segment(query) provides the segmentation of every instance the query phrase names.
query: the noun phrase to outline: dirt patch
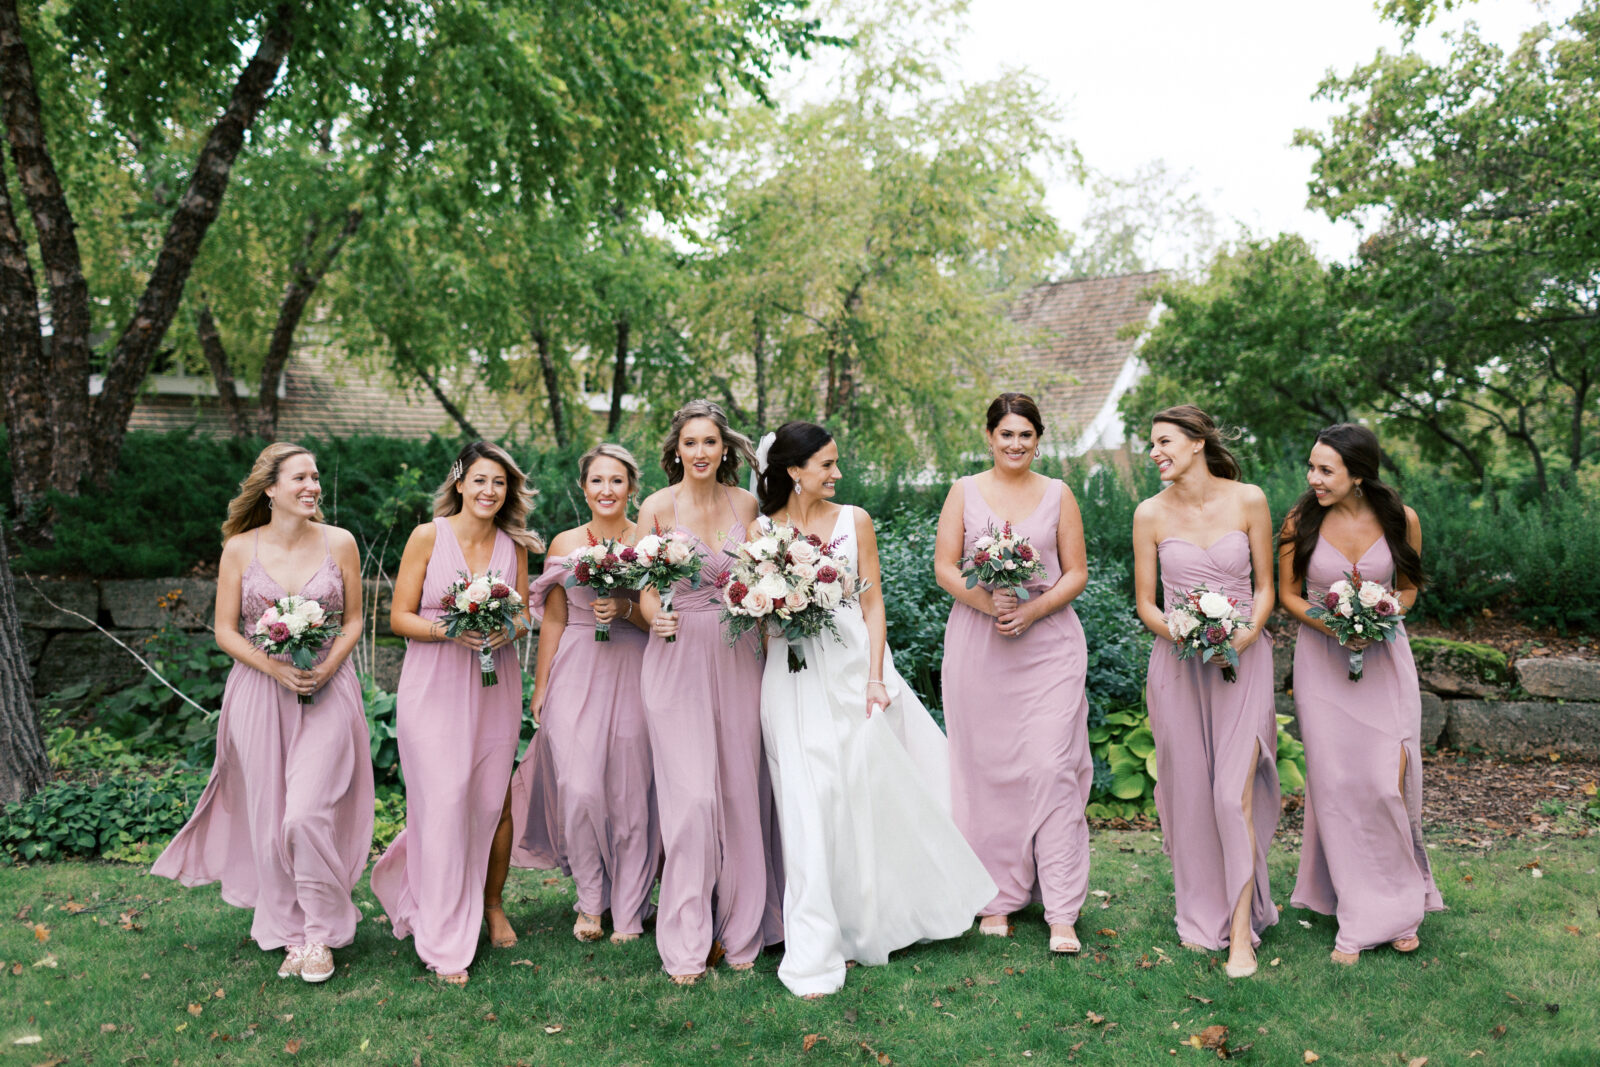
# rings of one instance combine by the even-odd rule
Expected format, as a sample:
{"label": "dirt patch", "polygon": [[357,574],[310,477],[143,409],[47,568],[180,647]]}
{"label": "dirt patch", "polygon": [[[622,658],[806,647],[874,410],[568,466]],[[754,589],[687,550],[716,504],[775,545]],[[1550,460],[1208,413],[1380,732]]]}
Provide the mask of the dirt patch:
{"label": "dirt patch", "polygon": [[1469,626],[1455,625],[1446,627],[1432,622],[1406,623],[1407,631],[1414,636],[1436,637],[1491,646],[1506,655],[1509,660],[1533,656],[1564,656],[1600,660],[1600,643],[1593,635],[1577,633],[1562,635],[1550,630],[1537,628],[1511,618],[1491,614],[1475,620]]}

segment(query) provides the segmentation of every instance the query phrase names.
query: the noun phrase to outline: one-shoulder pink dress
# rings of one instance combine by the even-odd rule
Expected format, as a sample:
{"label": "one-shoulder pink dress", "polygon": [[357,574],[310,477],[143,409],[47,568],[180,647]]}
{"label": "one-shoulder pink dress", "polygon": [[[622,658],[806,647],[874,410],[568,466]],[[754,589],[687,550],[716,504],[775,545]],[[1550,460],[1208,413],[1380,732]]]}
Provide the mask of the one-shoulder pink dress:
{"label": "one-shoulder pink dress", "polygon": [[[352,663],[347,659],[307,705],[267,674],[245,663],[234,663],[225,684],[212,774],[192,817],[152,866],[152,873],[192,886],[221,881],[221,898],[235,906],[255,909],[250,935],[263,950],[317,943],[336,948],[351,944],[360,915],[350,896],[367,863],[374,822],[374,785],[362,693]],[[253,555],[241,578],[241,632],[248,633],[268,606],[287,594]],[[329,613],[344,608],[344,576],[330,553],[297,594],[317,601]]]}
{"label": "one-shoulder pink dress", "polygon": [[[1147,674],[1147,700],[1157,757],[1157,802],[1165,849],[1173,864],[1179,940],[1218,950],[1230,945],[1233,909],[1242,890],[1253,882],[1251,922],[1253,944],[1279,918],[1269,890],[1267,856],[1281,808],[1276,761],[1276,729],[1271,635],[1263,633],[1240,657],[1236,681],[1227,682],[1220,667],[1195,659],[1179,660],[1170,641],[1156,640]],[[1165,538],[1158,547],[1165,606],[1174,604],[1200,585],[1238,600],[1240,610],[1248,616],[1253,598],[1251,546],[1244,530],[1233,530],[1205,549],[1183,538]],[[1242,809],[1246,786],[1251,790],[1254,849]]]}
{"label": "one-shoulder pink dress", "polygon": [[[1050,924],[1074,924],[1088,892],[1089,836],[1085,813],[1094,772],[1087,734],[1087,649],[1081,624],[1070,606],[1044,617],[1016,638],[1001,636],[992,617],[956,600],[946,626],[941,682],[950,747],[953,812],[956,822],[998,886],[999,893],[982,914],[1009,914],[1039,899]],[[1061,578],[1057,540],[1063,483],[1052,480],[1035,512],[1011,527],[1039,552],[1047,570],[1043,579],[1025,587],[1036,596]],[[989,525],[1000,527],[1003,520],[988,507],[973,477],[963,478],[964,557]]]}
{"label": "one-shoulder pink dress", "polygon": [[[1338,918],[1337,949],[1350,954],[1416,935],[1425,913],[1445,908],[1432,876],[1421,827],[1421,702],[1417,672],[1403,625],[1394,641],[1374,644],[1365,651],[1362,680],[1348,679],[1348,650],[1315,628],[1302,624],[1298,631],[1293,670],[1295,704],[1307,760],[1306,803],[1298,877],[1290,903]],[[1320,535],[1307,566],[1307,596],[1314,604],[1355,565],[1364,578],[1392,587],[1396,568],[1387,541],[1380,537],[1353,565]],[[1400,782],[1401,752],[1406,758],[1404,790]]]}
{"label": "one-shoulder pink dress", "polygon": [[[464,972],[475,957],[480,932],[489,849],[500,820],[519,740],[522,702],[521,673],[514,646],[508,644],[493,653],[499,684],[482,687],[477,654],[452,642],[408,642],[397,693],[397,741],[407,789],[407,825],[372,869],[371,885],[390,920],[396,937],[414,936],[417,954],[428,968],[442,974]],[[444,615],[441,598],[467,564],[447,518],[436,518],[436,541],[426,569],[418,615],[433,621]],[[508,535],[497,529],[489,566],[511,584],[517,574],[516,548]]]}
{"label": "one-shoulder pink dress", "polygon": [[723,546],[695,545],[703,560],[699,588],[682,581],[674,592],[673,609],[680,619],[676,642],[669,643],[651,634],[644,657],[642,677],[664,854],[656,929],[658,952],[669,975],[688,975],[703,972],[714,939],[721,942],[730,963],[751,963],[765,945],[781,939],[781,845],[776,836],[776,817],[761,739],[760,698],[763,665],[762,648],[753,631],[729,647],[719,620],[721,597],[714,579],[731,565],[732,555],[747,534],[729,499],[729,529]]}
{"label": "one-shoulder pink dress", "polygon": [[[653,909],[650,897],[661,855],[650,743],[639,680],[648,637],[631,622],[620,618],[611,625],[609,642],[595,640],[594,591],[581,585],[564,590],[568,609],[566,625],[550,668],[540,730],[518,770],[513,802],[525,797],[518,822],[523,829],[513,861],[545,869],[561,869],[573,877],[577,890],[576,910],[596,916],[610,909],[615,932],[639,933]],[[569,576],[568,557],[550,557],[530,590],[530,612],[542,620],[547,596]],[[636,601],[636,592],[620,594]]]}

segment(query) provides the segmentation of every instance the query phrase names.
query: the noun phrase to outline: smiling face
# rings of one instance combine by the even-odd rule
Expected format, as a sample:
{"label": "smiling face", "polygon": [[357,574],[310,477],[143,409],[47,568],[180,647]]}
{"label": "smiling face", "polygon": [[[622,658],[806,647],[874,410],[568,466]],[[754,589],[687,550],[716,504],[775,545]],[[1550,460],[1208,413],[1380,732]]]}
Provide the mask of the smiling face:
{"label": "smiling face", "polygon": [[1338,503],[1354,492],[1359,483],[1351,476],[1343,459],[1335,449],[1326,444],[1318,442],[1311,450],[1307,467],[1307,481],[1319,504],[1328,507]]}
{"label": "smiling face", "polygon": [[788,471],[798,490],[805,496],[831,498],[835,495],[837,482],[842,475],[838,462],[839,454],[836,442],[830,441],[809,457],[804,466],[790,466]]}
{"label": "smiling face", "polygon": [[687,420],[679,431],[677,452],[686,480],[704,479],[714,481],[727,449],[716,422],[710,418],[700,417]]}
{"label": "smiling face", "polygon": [[985,431],[997,468],[1015,471],[1025,470],[1029,468],[1040,443],[1040,435],[1031,421],[1020,414],[1010,413],[1003,416],[992,431]]}
{"label": "smiling face", "polygon": [[1172,423],[1158,422],[1151,427],[1149,456],[1156,465],[1162,482],[1174,482],[1185,473],[1198,458],[1204,447],[1204,442],[1189,437],[1178,427]]}
{"label": "smiling face", "polygon": [[582,487],[593,521],[613,520],[624,517],[631,489],[628,470],[621,462],[612,457],[601,455],[592,460],[582,483]]}
{"label": "smiling face", "polygon": [[320,477],[314,457],[306,453],[298,453],[284,460],[279,467],[276,482],[265,490],[274,510],[282,514],[310,518],[316,512],[321,493]]}
{"label": "smiling face", "polygon": [[463,511],[477,518],[492,520],[506,499],[508,481],[506,472],[500,463],[488,458],[476,459],[456,484],[457,491],[461,494]]}

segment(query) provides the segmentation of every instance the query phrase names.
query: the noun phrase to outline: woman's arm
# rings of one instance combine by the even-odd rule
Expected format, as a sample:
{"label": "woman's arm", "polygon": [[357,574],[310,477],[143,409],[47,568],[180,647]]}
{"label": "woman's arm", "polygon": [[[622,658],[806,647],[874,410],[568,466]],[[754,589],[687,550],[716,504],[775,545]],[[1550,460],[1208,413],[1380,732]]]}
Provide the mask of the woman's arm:
{"label": "woman's arm", "polygon": [[364,618],[362,608],[363,589],[358,548],[354,538],[349,532],[337,527],[330,527],[327,531],[330,537],[332,553],[343,577],[344,608],[341,617],[341,635],[330,642],[328,655],[312,669],[313,690],[319,689],[330,680],[358,645],[363,631]]}
{"label": "woman's arm", "polygon": [[527,613],[529,579],[528,570],[528,553],[525,547],[518,545],[514,547],[516,563],[516,574],[514,586],[523,607],[513,619],[513,634],[508,636],[503,629],[498,629],[476,642],[479,646],[486,644],[491,649],[495,650],[513,644],[526,635],[531,627]]}
{"label": "woman's arm", "polygon": [[1295,531],[1291,521],[1286,521],[1280,533],[1280,541],[1278,553],[1278,600],[1292,616],[1302,623],[1336,640],[1337,636],[1323,623],[1309,616],[1308,611],[1311,605],[1304,595],[1304,578],[1294,575]]}
{"label": "woman's arm", "polygon": [[551,665],[558,649],[567,622],[568,608],[566,592],[559,584],[552,587],[546,595],[544,611],[540,624],[534,680],[534,689],[530,704],[530,712],[536,724],[541,722],[542,709],[547,691]]}
{"label": "woman's arm", "polygon": [[958,601],[986,615],[998,616],[992,593],[980,587],[967,588],[965,579],[961,574],[960,562],[964,545],[964,496],[962,483],[958,481],[951,486],[940,514],[935,545],[934,570],[937,584]]}
{"label": "woman's arm", "polygon": [[[1414,582],[1402,575],[1396,574],[1396,590],[1402,605],[1402,613],[1408,613],[1412,610],[1420,591]],[[1422,537],[1419,518],[1411,507],[1405,506],[1406,522],[1406,541],[1421,557]]]}
{"label": "woman's arm", "polygon": [[[639,602],[635,610],[640,616],[641,628],[664,638],[675,634],[677,630],[677,612],[662,612],[660,594],[652,587],[648,586],[640,590]],[[641,508],[633,530],[634,545],[655,530],[659,517],[657,499],[663,491],[659,491],[645,501]]]}
{"label": "woman's arm", "polygon": [[1272,530],[1270,509],[1264,492],[1254,485],[1242,486],[1244,497],[1242,504],[1246,530],[1251,552],[1253,585],[1251,627],[1246,630],[1236,629],[1230,639],[1236,650],[1242,652],[1261,637],[1265,625],[1275,606],[1272,558]]}
{"label": "woman's arm", "polygon": [[855,507],[854,521],[858,550],[859,579],[867,585],[860,597],[860,604],[868,634],[869,667],[866,700],[866,713],[869,719],[875,706],[880,708],[888,706],[888,693],[883,681],[886,638],[886,617],[879,555],[874,526],[870,516],[863,508]]}
{"label": "woman's arm", "polygon": [[1060,578],[1048,589],[1000,615],[999,624],[1000,632],[1018,635],[1034,622],[1066,607],[1083,592],[1088,579],[1085,542],[1080,509],[1069,487],[1063,484],[1056,547],[1062,573]]}
{"label": "woman's arm", "polygon": [[1136,509],[1133,522],[1132,537],[1135,572],[1134,578],[1137,615],[1146,627],[1160,640],[1173,641],[1166,620],[1157,600],[1159,559],[1159,527],[1153,498],[1141,502]]}

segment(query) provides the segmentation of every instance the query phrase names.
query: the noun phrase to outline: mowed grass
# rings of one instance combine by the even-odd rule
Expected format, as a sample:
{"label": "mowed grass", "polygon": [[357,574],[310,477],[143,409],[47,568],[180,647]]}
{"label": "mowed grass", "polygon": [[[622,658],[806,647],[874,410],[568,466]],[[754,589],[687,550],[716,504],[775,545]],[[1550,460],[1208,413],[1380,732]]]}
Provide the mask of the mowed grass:
{"label": "mowed grass", "polygon": [[[582,945],[570,937],[570,885],[534,872],[513,872],[507,907],[523,939],[514,950],[482,949],[467,990],[440,987],[383,924],[365,920],[354,945],[338,953],[339,973],[321,988],[274,977],[280,954],[260,952],[248,940],[249,914],[223,904],[215,887],[186,890],[127,866],[85,862],[1,869],[0,1062],[25,1064],[230,1064],[274,1061],[353,1064],[966,1063],[1199,1064],[1218,1055],[1187,1044],[1191,1035],[1220,1024],[1239,1061],[1262,1064],[1303,1063],[1308,1049],[1324,1063],[1600,1064],[1600,836],[1509,844],[1487,853],[1458,849],[1445,832],[1432,837],[1436,876],[1451,910],[1428,918],[1415,956],[1375,951],[1350,970],[1330,964],[1331,921],[1287,907],[1261,948],[1261,970],[1253,980],[1229,981],[1219,958],[1180,951],[1171,922],[1171,875],[1152,832],[1102,832],[1095,835],[1090,903],[1078,927],[1087,947],[1080,958],[1052,958],[1037,907],[1020,915],[1014,940],[966,937],[900,952],[886,968],[853,968],[843,993],[812,1003],[790,996],[776,979],[777,956],[764,956],[749,976],[719,969],[693,989],[676,989],[664,979],[650,936],[629,946]],[[1274,897],[1286,905],[1296,857],[1282,846],[1273,855]],[[369,919],[380,914],[364,882],[358,897]]]}

